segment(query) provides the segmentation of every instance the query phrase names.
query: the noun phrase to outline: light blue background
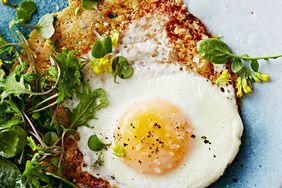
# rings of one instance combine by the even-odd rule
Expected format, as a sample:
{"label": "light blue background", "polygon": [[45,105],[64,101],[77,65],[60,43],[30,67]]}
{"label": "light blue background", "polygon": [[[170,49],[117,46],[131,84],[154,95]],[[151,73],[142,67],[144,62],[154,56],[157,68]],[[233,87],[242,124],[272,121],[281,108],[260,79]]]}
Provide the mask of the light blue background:
{"label": "light blue background", "polygon": [[[243,98],[241,106],[241,112],[245,127],[241,149],[237,157],[221,179],[210,187],[215,188],[222,188],[226,187],[235,188],[282,188],[282,93],[282,60],[277,60],[263,65],[261,70],[271,75],[272,79],[271,83],[255,85],[255,90],[253,94]],[[239,25],[232,30],[233,33],[240,35],[243,40],[248,31],[238,26],[242,23],[246,17],[248,23],[248,15],[244,15],[244,11],[254,11],[264,6],[269,13],[276,17],[277,22],[269,20],[274,27],[260,32],[265,34],[256,38],[259,43],[258,50],[251,48],[243,41],[232,40],[232,34],[224,33],[225,39],[237,53],[253,53],[254,56],[258,52],[266,52],[264,54],[282,53],[282,14],[278,12],[282,6],[282,1],[276,0],[269,0],[267,5],[258,5],[260,1],[267,2],[262,0],[255,1],[251,0],[244,4],[243,0],[232,0],[228,1],[224,0],[190,0],[189,8],[192,13],[201,18],[211,31],[216,35],[223,34],[215,28],[217,24],[223,24],[228,27]],[[36,0],[38,8],[38,10],[33,19],[32,23],[36,24],[40,15],[51,12],[57,11],[66,6],[68,1],[44,0]],[[0,5],[0,35],[11,40],[8,29],[9,22],[14,16],[14,9]],[[222,9],[227,12],[234,11],[243,18],[233,22],[232,17],[226,19],[223,15],[221,19],[215,19],[211,21],[206,17],[211,17],[220,11],[222,12]],[[271,31],[276,28],[280,30],[281,34],[280,38],[276,38],[271,35]],[[224,3],[231,6],[226,6],[216,7],[217,3]],[[260,22],[249,23],[255,26],[250,30],[255,30],[256,25]],[[266,7],[280,7],[276,12],[272,9]],[[237,48],[239,41],[242,45],[242,48],[238,49]],[[272,15],[267,15],[270,20]],[[274,46],[278,41],[279,45]],[[243,1],[240,6],[239,1]],[[245,7],[241,10],[241,5]],[[11,1],[15,3],[20,1]]]}

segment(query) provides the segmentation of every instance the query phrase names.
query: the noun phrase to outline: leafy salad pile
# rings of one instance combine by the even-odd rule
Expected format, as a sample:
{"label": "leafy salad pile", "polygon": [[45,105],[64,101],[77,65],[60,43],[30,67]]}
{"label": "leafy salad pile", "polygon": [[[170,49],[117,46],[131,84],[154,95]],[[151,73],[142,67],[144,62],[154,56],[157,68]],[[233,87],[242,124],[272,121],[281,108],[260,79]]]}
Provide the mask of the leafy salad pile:
{"label": "leafy salad pile", "polygon": [[[131,78],[134,70],[124,57],[120,56],[114,57],[112,54],[113,48],[116,48],[119,40],[119,33],[115,32],[113,36],[102,37],[97,33],[99,39],[95,41],[92,51],[92,57],[89,59],[81,58],[79,52],[63,48],[50,55],[50,59],[51,65],[40,74],[35,61],[35,54],[29,45],[26,39],[19,29],[21,27],[26,27],[36,29],[44,39],[50,39],[55,32],[53,15],[47,14],[41,17],[37,25],[29,25],[28,22],[32,20],[32,15],[36,10],[36,4],[31,0],[24,0],[18,5],[12,4],[6,0],[0,0],[4,4],[16,8],[16,17],[11,21],[9,26],[11,34],[17,42],[10,43],[0,36],[0,187],[10,188],[15,187],[28,187],[32,188],[47,187],[77,187],[74,184],[68,181],[64,173],[64,166],[66,165],[64,140],[67,135],[76,134],[76,129],[80,126],[87,126],[88,121],[95,118],[95,112],[107,106],[108,100],[105,91],[101,88],[91,91],[90,87],[83,77],[82,68],[87,64],[93,66],[93,71],[98,74],[105,71],[113,74],[114,78],[119,77],[123,79]],[[89,148],[96,151],[102,150],[106,145],[102,143],[95,134],[89,140]],[[64,101],[71,99],[75,95],[80,101],[78,105],[71,111],[63,106]],[[83,7],[89,8],[97,5],[98,1],[83,1]],[[95,147],[100,144],[99,148]]]}

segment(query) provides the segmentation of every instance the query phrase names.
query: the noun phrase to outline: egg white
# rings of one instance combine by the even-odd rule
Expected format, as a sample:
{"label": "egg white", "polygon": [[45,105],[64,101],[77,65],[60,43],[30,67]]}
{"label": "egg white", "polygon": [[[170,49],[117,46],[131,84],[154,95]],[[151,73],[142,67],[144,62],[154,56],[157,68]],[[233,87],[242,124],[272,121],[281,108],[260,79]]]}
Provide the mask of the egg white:
{"label": "egg white", "polygon": [[[119,187],[134,188],[159,188],[168,187],[172,188],[205,187],[215,181],[223,174],[225,169],[233,160],[239,149],[240,143],[240,139],[243,129],[243,125],[236,105],[223,94],[218,88],[214,86],[206,79],[185,70],[180,71],[180,67],[175,64],[167,64],[152,63],[143,65],[138,64],[134,65],[135,72],[132,78],[125,80],[118,79],[118,84],[115,83],[111,75],[106,75],[96,76],[90,71],[85,75],[93,89],[100,87],[104,89],[108,94],[109,104],[107,108],[100,110],[97,114],[98,119],[88,122],[93,128],[81,127],[78,130],[81,138],[79,142],[79,148],[84,156],[84,162],[87,166],[83,167],[84,170],[97,177],[102,178]],[[184,111],[192,124],[192,133],[197,136],[192,143],[192,147],[185,158],[184,162],[176,169],[166,174],[155,176],[143,174],[132,169],[125,164],[121,159],[112,154],[112,149],[115,145],[113,135],[117,128],[117,122],[120,116],[130,108],[134,104],[140,101],[155,98],[159,98],[164,99],[176,105]],[[89,137],[96,133],[105,143],[112,143],[112,146],[103,152],[104,164],[100,167],[90,167],[97,160],[99,153],[91,151],[88,147],[87,142]],[[212,144],[204,143],[203,135]]]}

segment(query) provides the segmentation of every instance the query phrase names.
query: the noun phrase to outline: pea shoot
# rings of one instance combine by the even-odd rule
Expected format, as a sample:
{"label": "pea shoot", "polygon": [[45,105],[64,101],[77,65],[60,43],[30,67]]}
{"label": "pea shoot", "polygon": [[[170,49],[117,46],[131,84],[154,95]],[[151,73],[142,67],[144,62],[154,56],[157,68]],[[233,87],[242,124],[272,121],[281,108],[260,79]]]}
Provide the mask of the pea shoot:
{"label": "pea shoot", "polygon": [[[252,82],[266,82],[271,78],[267,75],[259,72],[259,61],[263,60],[268,61],[271,59],[276,59],[282,57],[282,55],[269,56],[255,57],[251,57],[245,54],[243,55],[237,55],[232,53],[228,45],[221,40],[217,38],[211,38],[202,40],[197,43],[197,49],[199,53],[202,58],[215,64],[222,64],[231,63],[231,71],[239,76],[236,81],[237,97],[241,97],[245,94],[252,92],[253,87]],[[224,71],[217,81],[217,84],[227,84],[229,77],[228,72]]]}

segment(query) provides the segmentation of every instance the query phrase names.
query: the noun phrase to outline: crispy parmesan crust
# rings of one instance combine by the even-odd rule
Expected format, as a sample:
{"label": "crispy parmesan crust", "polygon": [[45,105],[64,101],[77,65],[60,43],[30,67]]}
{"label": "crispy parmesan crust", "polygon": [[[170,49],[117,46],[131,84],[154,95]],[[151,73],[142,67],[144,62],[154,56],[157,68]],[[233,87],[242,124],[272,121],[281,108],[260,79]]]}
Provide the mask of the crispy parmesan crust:
{"label": "crispy parmesan crust", "polygon": [[[53,13],[56,18],[55,26],[56,32],[49,41],[40,37],[39,33],[35,30],[30,35],[29,44],[36,54],[36,62],[40,73],[50,65],[49,58],[52,52],[51,42],[55,42],[58,48],[65,47],[70,50],[79,50],[82,54],[88,52],[96,38],[94,30],[98,32],[102,35],[109,35],[115,30],[124,31],[132,21],[139,19],[147,14],[162,13],[169,15],[169,21],[166,26],[167,33],[173,48],[172,56],[174,60],[185,65],[189,69],[205,77],[213,82],[217,79],[220,73],[215,71],[212,64],[201,59],[197,53],[196,48],[196,43],[202,39],[211,37],[211,35],[201,21],[188,12],[186,7],[181,0],[157,0],[153,2],[150,0],[104,0],[97,8],[97,10],[90,11],[82,9],[80,0],[69,0],[69,7],[58,13]],[[65,168],[66,178],[72,181],[81,187],[97,187],[105,188],[110,186],[107,182],[96,178],[85,172],[82,172],[83,156],[79,150],[76,142],[80,139],[78,136],[66,138],[65,151],[66,149]],[[80,7],[81,10],[77,17],[74,15],[76,7]],[[200,59],[199,63],[195,62],[194,58]]]}

